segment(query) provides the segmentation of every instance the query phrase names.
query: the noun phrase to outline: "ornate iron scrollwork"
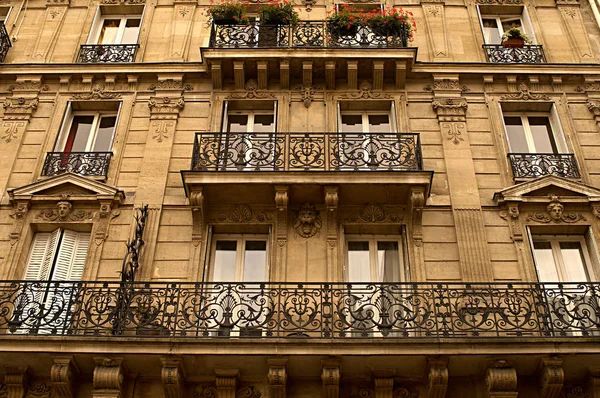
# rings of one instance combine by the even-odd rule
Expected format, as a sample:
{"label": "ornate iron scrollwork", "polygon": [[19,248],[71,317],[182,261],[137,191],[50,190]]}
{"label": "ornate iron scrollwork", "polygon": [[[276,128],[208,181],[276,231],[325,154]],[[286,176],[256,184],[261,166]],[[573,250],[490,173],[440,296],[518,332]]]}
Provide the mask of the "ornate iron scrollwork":
{"label": "ornate iron scrollwork", "polygon": [[410,133],[404,134],[326,133],[197,133],[192,160],[192,170],[205,171],[281,171],[285,170],[346,171],[387,171],[422,170],[422,159],[419,134]]}
{"label": "ornate iron scrollwork", "polygon": [[113,152],[51,152],[46,155],[42,171],[42,175],[47,176],[53,176],[69,172],[85,176],[107,176],[111,158]]}
{"label": "ornate iron scrollwork", "polygon": [[546,61],[542,46],[540,45],[525,45],[524,47],[516,48],[507,48],[500,45],[482,45],[487,55],[488,62],[493,63],[545,63]]}
{"label": "ornate iron scrollwork", "polygon": [[408,47],[408,30],[380,29],[376,31],[368,27],[359,27],[351,34],[343,34],[325,21],[301,21],[296,26],[279,25],[263,25],[258,22],[254,22],[247,25],[221,25],[213,24],[211,34],[210,44],[212,48],[263,48],[282,47],[289,48],[326,47],[397,48]]}
{"label": "ornate iron scrollwork", "polygon": [[548,154],[512,153],[508,155],[512,167],[514,178],[535,178],[547,175],[554,175],[567,178],[580,178],[580,173],[574,155],[570,154]]}
{"label": "ornate iron scrollwork", "polygon": [[4,22],[0,22],[0,63],[4,62],[6,56],[9,50],[12,46],[12,44],[8,33],[4,24]]}
{"label": "ornate iron scrollwork", "polygon": [[553,284],[525,283],[506,284],[414,283],[310,284],[143,282],[0,281],[0,330],[33,335],[75,335],[79,337],[108,335],[119,336],[162,336],[171,338],[234,337],[274,337],[351,339],[358,338],[496,338],[507,339],[524,337],[537,339],[566,336],[580,338],[600,336],[600,316],[597,310],[600,299],[600,283],[569,283]]}
{"label": "ornate iron scrollwork", "polygon": [[99,45],[81,45],[77,63],[110,63],[131,62],[135,62],[135,55],[140,44],[124,44],[120,45],[114,44],[109,45],[105,44]]}

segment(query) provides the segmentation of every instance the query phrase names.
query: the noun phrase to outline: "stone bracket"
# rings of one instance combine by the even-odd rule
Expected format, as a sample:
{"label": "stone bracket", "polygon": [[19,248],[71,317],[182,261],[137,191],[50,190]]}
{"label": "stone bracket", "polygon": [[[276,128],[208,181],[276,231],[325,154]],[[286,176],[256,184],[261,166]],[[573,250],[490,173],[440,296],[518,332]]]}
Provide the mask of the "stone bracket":
{"label": "stone bracket", "polygon": [[564,382],[564,372],[562,367],[563,361],[561,358],[553,357],[555,358],[543,358],[538,369],[538,375],[540,398],[558,398],[562,390]]}
{"label": "stone bracket", "polygon": [[161,372],[161,376],[163,385],[163,389],[165,394],[165,398],[184,398],[184,393],[183,389],[185,378],[185,374],[182,365],[182,360],[179,358],[160,358],[163,365]]}
{"label": "stone bracket", "polygon": [[448,365],[448,358],[429,358],[428,361],[428,376],[427,374],[428,383],[427,398],[444,398],[447,392],[449,376]]}
{"label": "stone bracket", "polygon": [[340,383],[341,373],[341,361],[335,357],[330,359],[324,360],[322,362],[322,372],[321,376],[323,389],[323,398],[338,398],[339,396]]}
{"label": "stone bracket", "polygon": [[272,358],[274,359],[268,359],[267,361],[269,368],[267,377],[269,388],[271,398],[286,398],[287,368],[287,359]]}
{"label": "stone bracket", "polygon": [[235,398],[236,396],[237,386],[239,374],[239,369],[216,369],[215,368],[217,397],[220,398]]}
{"label": "stone bracket", "polygon": [[78,368],[72,356],[68,356],[66,357],[54,357],[54,363],[51,368],[50,375],[51,382],[55,395],[60,398],[72,398],[76,396],[76,392],[74,380],[80,373]]}

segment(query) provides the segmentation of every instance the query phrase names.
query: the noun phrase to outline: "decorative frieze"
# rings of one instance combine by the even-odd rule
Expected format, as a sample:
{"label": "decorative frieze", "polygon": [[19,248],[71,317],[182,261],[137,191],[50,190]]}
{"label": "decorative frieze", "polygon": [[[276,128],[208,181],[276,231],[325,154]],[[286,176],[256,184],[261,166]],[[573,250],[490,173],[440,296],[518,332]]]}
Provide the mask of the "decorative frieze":
{"label": "decorative frieze", "polygon": [[344,219],[344,223],[397,223],[402,221],[403,219],[402,209],[387,206],[383,206],[375,203],[368,203],[361,209],[349,215]]}
{"label": "decorative frieze", "polygon": [[258,83],[253,79],[249,79],[245,85],[245,92],[241,93],[233,93],[229,95],[226,99],[274,99],[276,98],[272,93],[268,92],[263,92],[259,90]]}
{"label": "decorative frieze", "polygon": [[293,223],[293,227],[301,238],[309,238],[316,235],[322,229],[322,220],[320,216],[320,212],[315,208],[315,206],[309,203],[305,203],[296,214],[295,219]]}
{"label": "decorative frieze", "polygon": [[540,393],[540,398],[558,398],[563,387],[564,381],[564,372],[562,368],[563,359],[557,358],[542,358],[538,372],[539,387]]}
{"label": "decorative frieze", "polygon": [[47,209],[39,211],[35,218],[37,220],[41,220],[49,222],[63,222],[72,221],[74,222],[91,221],[93,217],[93,211],[77,210],[74,211],[72,203],[66,200],[57,201],[56,209]]}
{"label": "decorative frieze", "polygon": [[105,83],[96,83],[91,89],[90,93],[80,93],[72,95],[71,100],[102,100],[117,99],[121,98],[121,93],[111,92],[106,89]]}
{"label": "decorative frieze", "polygon": [[551,101],[551,98],[549,96],[542,94],[536,94],[531,92],[528,86],[524,83],[520,83],[519,88],[519,92],[517,93],[508,94],[501,96],[501,101]]}
{"label": "decorative frieze", "polygon": [[380,92],[373,92],[373,88],[371,83],[365,81],[360,84],[357,93],[347,93],[340,95],[339,99],[391,99],[391,95],[386,93]]}
{"label": "decorative frieze", "polygon": [[546,207],[546,212],[536,212],[531,214],[527,217],[527,221],[531,221],[548,224],[549,223],[575,223],[579,221],[585,221],[586,219],[582,214],[571,212],[564,212],[564,205],[559,200],[557,196],[551,196],[551,201]]}
{"label": "decorative frieze", "polygon": [[76,393],[74,378],[79,372],[77,366],[72,357],[54,357],[54,363],[51,368],[50,373],[50,378],[55,396],[59,398],[74,398]]}
{"label": "decorative frieze", "polygon": [[269,213],[255,211],[247,204],[239,204],[232,207],[230,211],[218,213],[214,218],[211,218],[209,222],[214,223],[237,223],[235,224],[244,223],[264,223],[272,221],[272,217]]}

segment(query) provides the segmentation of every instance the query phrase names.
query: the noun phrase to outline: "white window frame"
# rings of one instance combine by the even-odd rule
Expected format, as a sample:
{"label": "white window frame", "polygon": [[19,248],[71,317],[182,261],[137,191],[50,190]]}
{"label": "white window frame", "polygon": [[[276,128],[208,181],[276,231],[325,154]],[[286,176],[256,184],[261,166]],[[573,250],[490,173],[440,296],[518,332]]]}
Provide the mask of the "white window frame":
{"label": "white window frame", "polygon": [[348,242],[369,242],[369,255],[370,277],[372,283],[380,283],[380,276],[378,272],[377,243],[380,242],[396,242],[398,246],[398,258],[400,281],[394,281],[400,283],[407,282],[407,276],[402,235],[354,234],[350,234],[346,236],[344,248],[344,257],[343,278],[346,283],[355,283],[349,279],[349,257]]}
{"label": "white window frame", "polygon": [[551,134],[557,149],[557,154],[567,154],[568,152],[566,143],[554,106],[550,112],[504,112],[501,108],[502,116],[502,122],[504,129],[506,139],[510,153],[515,153],[512,148],[504,118],[507,117],[520,117],[524,131],[525,137],[529,150],[528,154],[537,154],[544,153],[531,149],[535,149],[535,144],[533,140],[528,118],[531,117],[544,117],[548,118],[551,130]]}
{"label": "white window frame", "polygon": [[[222,129],[222,132],[227,133],[229,117],[231,115],[248,115],[248,121],[247,130],[245,133],[254,133],[254,119],[256,115],[273,115],[273,129],[272,133],[275,133],[277,128],[276,124],[277,118],[276,119],[275,109],[271,110],[232,110],[227,109],[225,113],[224,118]],[[232,134],[245,134],[240,132],[235,132]]]}
{"label": "white window frame", "polygon": [[524,32],[531,40],[532,44],[536,44],[536,37],[526,7],[523,7],[521,14],[506,14],[482,13],[478,4],[477,8],[483,40],[485,44],[497,45],[502,43],[491,43],[486,37],[482,19],[496,19],[496,22],[500,37],[505,33],[502,25],[502,21],[519,20]]}
{"label": "white window frame", "polygon": [[[397,127],[395,124],[395,119],[392,114],[392,109],[387,111],[383,110],[354,111],[345,111],[338,108],[339,116],[339,132],[343,132],[342,129],[342,116],[347,115],[361,115],[362,119],[363,133],[370,133],[370,129],[369,118],[370,115],[387,115],[390,127],[390,134],[396,133]],[[377,133],[380,134],[387,134],[385,133]]]}
{"label": "white window frame", "polygon": [[6,23],[9,19],[10,18],[13,7],[11,6],[2,6],[0,9],[3,8],[8,9],[8,10],[4,19],[0,19],[0,22],[3,22],[5,25],[6,27]]}
{"label": "white window frame", "polygon": [[[535,249],[533,245],[534,242],[549,242],[551,246],[554,263],[560,280],[555,282],[571,283],[576,282],[591,282],[597,280],[594,274],[589,249],[586,243],[584,235],[560,235],[538,234],[531,234],[532,243],[531,248],[534,258],[534,262],[536,266],[536,275],[538,272],[538,267],[535,256]],[[584,269],[587,275],[588,281],[575,281],[571,282],[567,280],[567,274],[566,267],[560,247],[560,242],[578,242],[581,246],[582,254],[583,252]]]}
{"label": "white window frame", "polygon": [[[105,19],[120,19],[121,21],[119,26],[119,30],[115,38],[115,43],[104,43],[100,45],[105,45],[136,44],[138,43],[143,20],[143,14],[121,14],[117,15],[109,14],[104,14],[103,15],[99,7],[95,21],[89,35],[87,44],[92,45],[100,44],[98,42],[100,37]],[[122,41],[126,25],[127,19],[139,19],[140,21],[136,39],[134,43],[122,43]]]}
{"label": "white window frame", "polygon": [[[216,251],[217,241],[236,241],[236,260],[235,281],[219,281],[215,283],[226,282],[246,282],[242,280],[244,272],[245,248],[246,241],[264,241],[266,244],[266,255],[265,274],[268,280],[260,282],[268,282],[270,279],[270,262],[271,252],[269,234],[214,234],[211,239],[212,243],[210,259],[210,265],[208,274],[210,283],[214,281]],[[246,283],[254,283],[250,281]]]}
{"label": "white window frame", "polygon": [[62,129],[54,149],[55,152],[63,152],[75,117],[78,116],[94,116],[94,119],[86,147],[85,152],[91,152],[91,150],[94,146],[97,138],[98,128],[101,118],[106,117],[114,117],[116,118],[110,143],[111,152],[118,124],[120,111],[120,104],[118,111],[72,111],[70,106],[68,110],[63,125]]}

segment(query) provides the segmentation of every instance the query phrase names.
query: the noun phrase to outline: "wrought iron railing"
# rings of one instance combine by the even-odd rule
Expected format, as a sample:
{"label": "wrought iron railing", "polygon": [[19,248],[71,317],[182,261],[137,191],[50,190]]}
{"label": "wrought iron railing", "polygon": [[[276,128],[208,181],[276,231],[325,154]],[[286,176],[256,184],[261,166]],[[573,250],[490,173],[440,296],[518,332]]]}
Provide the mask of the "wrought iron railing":
{"label": "wrought iron railing", "polygon": [[76,174],[87,176],[96,176],[107,177],[112,152],[49,152],[46,156],[42,171],[42,176],[52,176],[70,172]]}
{"label": "wrought iron railing", "polygon": [[344,32],[331,26],[325,21],[300,21],[296,26],[275,25],[263,25],[258,22],[253,22],[246,25],[212,25],[210,44],[210,48],[270,48],[277,47],[290,48],[356,47],[369,48],[400,48],[408,46],[409,32],[406,28],[395,30],[391,28],[373,29],[367,26],[358,26]]}
{"label": "wrought iron railing", "polygon": [[12,45],[9,35],[4,24],[4,22],[0,22],[0,63],[4,62],[6,56],[9,50]]}
{"label": "wrought iron railing", "polygon": [[419,134],[413,133],[402,134],[392,133],[381,134],[376,133],[235,133],[196,133],[191,169],[199,171],[282,171],[286,170],[299,171],[406,171],[423,170],[420,140]]}
{"label": "wrought iron railing", "polygon": [[526,45],[523,47],[516,48],[504,47],[501,45],[482,45],[487,55],[488,62],[493,63],[545,63],[546,61],[542,45]]}
{"label": "wrought iron railing", "polygon": [[123,45],[115,44],[99,44],[97,45],[81,45],[78,57],[78,63],[112,63],[135,62],[135,56],[140,44],[121,44]]}
{"label": "wrought iron railing", "polygon": [[179,283],[57,282],[0,281],[0,336],[25,334],[36,335],[119,336],[159,336],[181,338],[223,337],[286,338],[328,338],[339,339],[362,338],[472,338],[493,337],[506,338],[583,337],[600,336],[600,284],[589,283],[551,284],[453,284],[437,283],[375,284]]}
{"label": "wrought iron railing", "polygon": [[509,153],[508,155],[512,168],[513,174],[515,178],[535,178],[547,175],[554,175],[567,178],[580,178],[580,173],[578,169],[577,163],[573,154],[549,154],[527,153]]}

